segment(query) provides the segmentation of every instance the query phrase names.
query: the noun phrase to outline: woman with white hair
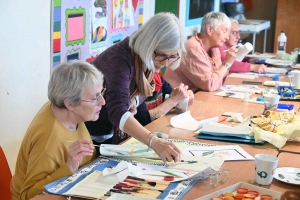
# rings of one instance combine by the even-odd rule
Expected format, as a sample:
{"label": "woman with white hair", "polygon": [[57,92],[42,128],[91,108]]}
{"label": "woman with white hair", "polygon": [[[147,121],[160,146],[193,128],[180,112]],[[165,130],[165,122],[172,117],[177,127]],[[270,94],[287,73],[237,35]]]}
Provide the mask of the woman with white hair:
{"label": "woman with white hair", "polygon": [[183,57],[179,68],[174,70],[167,68],[164,77],[173,87],[181,82],[188,85],[191,90],[196,91],[200,89],[206,91],[215,91],[220,88],[232,64],[236,58],[235,52],[237,49],[233,46],[227,53],[223,63],[221,60],[221,56],[218,47],[222,47],[227,40],[231,25],[229,18],[224,13],[218,12],[211,12],[206,14],[203,18],[200,32],[190,38],[185,45],[187,53],[187,56]]}
{"label": "woman with white hair", "polygon": [[48,94],[49,102],[45,103],[33,119],[25,135],[19,151],[14,175],[11,181],[12,200],[30,199],[44,191],[44,186],[63,177],[72,175],[78,168],[91,162],[95,157],[94,147],[84,121],[93,121],[98,119],[101,108],[105,103],[103,96],[105,90],[102,86],[103,82],[103,77],[102,73],[89,63],[77,61],[73,61],[68,63],[64,63],[56,67],[51,76],[48,86]]}
{"label": "woman with white hair", "polygon": [[[238,21],[234,19],[230,19],[231,21],[231,29],[229,34],[229,38],[222,47],[219,48],[221,54],[221,58],[222,62],[224,60],[226,56],[226,52],[224,51],[234,46],[236,46],[240,38],[239,23]],[[261,73],[266,73],[267,71],[267,67],[263,64],[252,64],[247,62],[245,58],[242,62],[236,61],[235,60],[230,69],[230,72],[247,72],[251,71]]]}
{"label": "woman with white hair", "polygon": [[[152,75],[166,65],[174,69],[178,68],[182,54],[185,53],[183,33],[178,18],[174,15],[170,13],[160,13],[152,17],[152,18],[129,37],[105,50],[95,59],[94,64],[104,75],[104,86],[107,90],[105,97],[107,102],[99,116],[98,120],[94,122],[86,122],[87,127],[95,144],[112,143],[117,143],[124,138],[123,133],[127,133],[152,148],[164,162],[173,160],[176,162],[180,160],[180,150],[172,143],[158,138],[152,133],[141,125],[133,116],[136,112],[136,107],[143,102],[146,97],[152,96],[155,87]],[[188,96],[187,88],[182,84],[180,87],[185,96]]]}

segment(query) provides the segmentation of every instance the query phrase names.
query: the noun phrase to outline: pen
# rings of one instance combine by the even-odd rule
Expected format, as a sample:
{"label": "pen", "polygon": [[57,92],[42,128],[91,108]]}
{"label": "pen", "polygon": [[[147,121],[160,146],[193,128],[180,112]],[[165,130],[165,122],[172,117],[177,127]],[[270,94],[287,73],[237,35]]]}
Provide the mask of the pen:
{"label": "pen", "polygon": [[[227,52],[231,50],[231,48],[228,49],[223,51],[223,52]],[[241,46],[237,45],[236,44],[235,48],[239,48]]]}
{"label": "pen", "polygon": [[[72,143],[76,141],[67,140],[67,142]],[[100,147],[100,145],[95,145],[93,144],[94,147]]]}

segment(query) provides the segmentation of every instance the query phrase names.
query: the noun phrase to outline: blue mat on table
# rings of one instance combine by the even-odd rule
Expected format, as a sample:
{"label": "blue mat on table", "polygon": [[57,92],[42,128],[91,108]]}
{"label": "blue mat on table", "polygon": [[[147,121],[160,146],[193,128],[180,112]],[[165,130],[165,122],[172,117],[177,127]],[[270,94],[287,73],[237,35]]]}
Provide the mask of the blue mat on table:
{"label": "blue mat on table", "polygon": [[[87,165],[79,169],[71,176],[67,176],[48,184],[44,187],[47,192],[51,194],[53,194],[65,196],[64,193],[71,189],[75,185],[82,180],[87,176],[92,173],[96,170],[101,171],[108,167],[112,167],[116,166],[119,162],[118,161],[110,160],[106,158],[102,158],[100,157],[95,160]],[[167,196],[171,194],[174,198],[175,199],[180,199],[200,180],[187,180],[189,181],[185,181],[171,182],[168,186],[157,198],[158,199],[163,199],[167,197]],[[180,190],[176,190],[176,188],[180,183],[181,185]]]}
{"label": "blue mat on table", "polygon": [[204,139],[215,140],[226,141],[237,142],[246,143],[259,144],[264,144],[264,141],[256,143],[255,142],[255,140],[251,138],[252,139],[243,138],[241,137],[227,136],[214,135],[202,133],[200,132],[197,136],[198,139]]}

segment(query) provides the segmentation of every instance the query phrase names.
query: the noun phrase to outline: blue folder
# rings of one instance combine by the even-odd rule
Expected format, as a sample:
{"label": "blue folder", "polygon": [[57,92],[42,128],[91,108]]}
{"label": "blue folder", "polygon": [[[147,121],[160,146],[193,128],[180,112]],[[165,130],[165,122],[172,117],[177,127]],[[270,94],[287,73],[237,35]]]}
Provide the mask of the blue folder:
{"label": "blue folder", "polygon": [[254,139],[253,138],[249,139],[240,137],[228,136],[213,135],[209,134],[202,133],[200,132],[197,136],[198,139],[202,139],[215,140],[226,141],[235,142],[246,143],[261,144],[259,145],[264,144],[264,141],[263,141],[256,143]]}

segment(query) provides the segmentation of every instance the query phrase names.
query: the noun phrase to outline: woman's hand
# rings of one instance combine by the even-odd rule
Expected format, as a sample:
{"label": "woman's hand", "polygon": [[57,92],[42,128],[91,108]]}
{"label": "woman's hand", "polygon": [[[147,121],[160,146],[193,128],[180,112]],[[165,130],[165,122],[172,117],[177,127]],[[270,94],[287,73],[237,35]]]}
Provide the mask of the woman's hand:
{"label": "woman's hand", "polygon": [[92,156],[94,151],[94,147],[92,141],[90,140],[77,140],[70,145],[68,149],[68,159],[66,164],[67,164],[70,170],[74,173],[79,167],[80,163],[81,163],[84,156]]}
{"label": "woman's hand", "polygon": [[137,112],[137,110],[136,99],[134,98],[133,97],[130,101],[130,105],[128,109],[128,111],[132,113],[134,116]]}
{"label": "woman's hand", "polygon": [[250,72],[251,71],[259,73],[267,73],[267,67],[263,64],[251,64],[250,68]]}
{"label": "woman's hand", "polygon": [[194,94],[192,90],[188,90],[188,94],[189,98],[188,106],[191,106],[193,104],[194,100]]}
{"label": "woman's hand", "polygon": [[176,147],[174,143],[166,141],[163,139],[157,138],[156,136],[152,136],[154,137],[152,143],[152,148],[163,161],[164,162],[170,162],[174,160],[176,162],[180,162],[181,158],[181,152],[178,147]]}
{"label": "woman's hand", "polygon": [[184,83],[180,83],[178,87],[174,88],[173,89],[170,95],[170,99],[172,99],[175,103],[176,104],[177,104],[183,100],[187,97],[189,96],[188,91],[188,86],[183,84]]}

